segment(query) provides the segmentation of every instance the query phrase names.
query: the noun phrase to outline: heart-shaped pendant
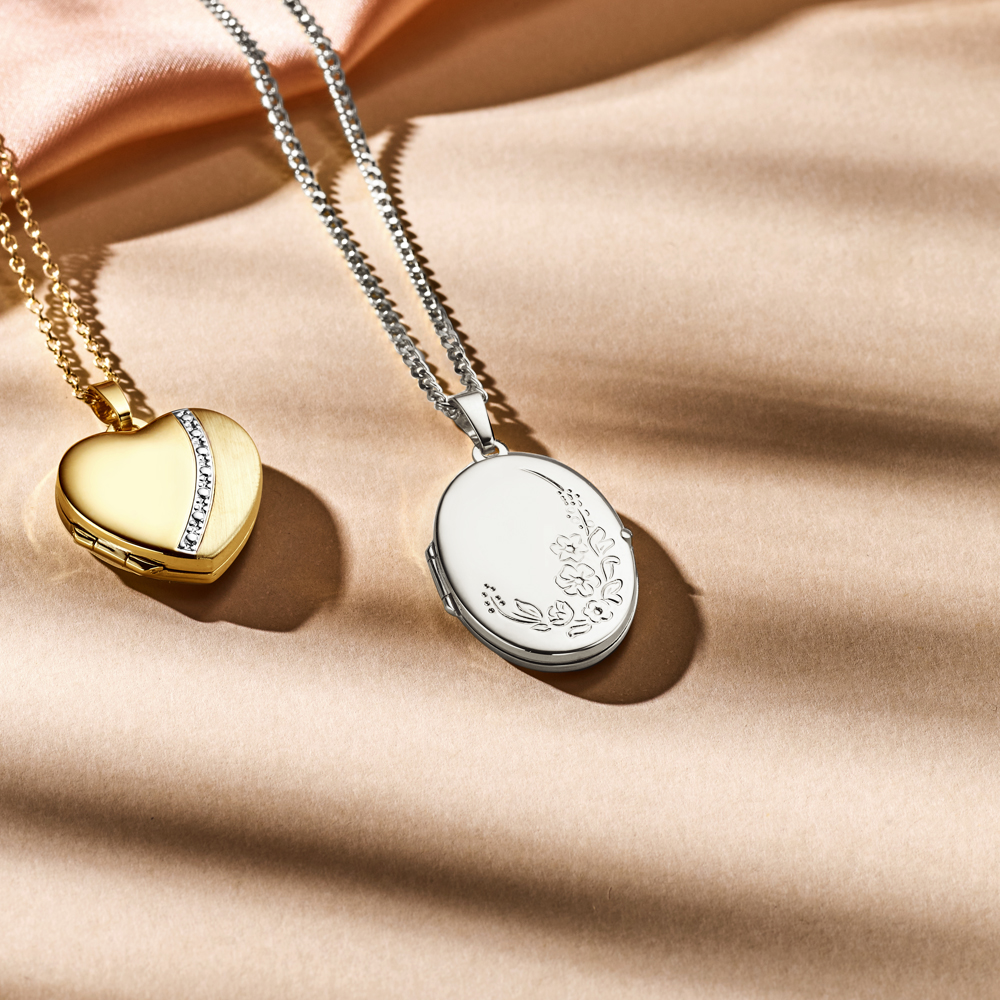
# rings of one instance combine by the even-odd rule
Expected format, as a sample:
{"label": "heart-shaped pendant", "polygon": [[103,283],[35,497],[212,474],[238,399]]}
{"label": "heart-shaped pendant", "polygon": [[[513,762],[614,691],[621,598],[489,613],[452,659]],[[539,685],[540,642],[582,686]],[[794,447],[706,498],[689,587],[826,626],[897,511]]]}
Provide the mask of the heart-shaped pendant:
{"label": "heart-shaped pendant", "polygon": [[78,442],[66,452],[60,464],[56,482],[56,502],[61,519],[76,540],[102,560],[118,568],[163,579],[209,584],[222,575],[239,553],[253,528],[260,502],[263,475],[258,451],[248,433],[228,416],[205,409],[178,409],[159,417],[140,429],[98,434]]}
{"label": "heart-shaped pendant", "polygon": [[44,263],[44,271],[67,324],[86,346],[106,380],[87,385],[49,318],[12,233],[10,218],[0,209],[0,246],[6,253],[28,307],[72,392],[116,433],[91,436],[77,443],[63,456],[56,478],[56,502],[58,514],[76,541],[106,563],[134,573],[187,582],[210,583],[217,579],[239,554],[255,523],[262,494],[262,467],[256,447],[246,431],[227,416],[208,410],[177,409],[143,426],[131,414],[130,403],[106,345],[99,342],[90,323],[86,322],[40,231],[13,165],[15,159],[0,135],[0,178],[10,191],[35,253]]}

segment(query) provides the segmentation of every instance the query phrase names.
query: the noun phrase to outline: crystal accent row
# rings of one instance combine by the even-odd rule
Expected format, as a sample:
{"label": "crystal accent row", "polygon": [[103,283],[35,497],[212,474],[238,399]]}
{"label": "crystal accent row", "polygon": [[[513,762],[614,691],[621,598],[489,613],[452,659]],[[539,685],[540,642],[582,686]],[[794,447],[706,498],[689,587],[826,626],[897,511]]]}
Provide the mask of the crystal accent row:
{"label": "crystal accent row", "polygon": [[184,408],[172,411],[190,438],[196,460],[196,482],[191,511],[177,548],[182,553],[196,554],[204,534],[211,508],[214,494],[215,478],[214,464],[207,434],[200,422],[191,410]]}

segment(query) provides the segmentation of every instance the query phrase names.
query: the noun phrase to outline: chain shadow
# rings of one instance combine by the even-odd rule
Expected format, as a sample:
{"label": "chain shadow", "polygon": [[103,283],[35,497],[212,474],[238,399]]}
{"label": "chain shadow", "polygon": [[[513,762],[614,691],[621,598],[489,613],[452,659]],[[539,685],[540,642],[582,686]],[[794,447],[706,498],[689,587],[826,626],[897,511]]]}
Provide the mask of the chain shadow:
{"label": "chain shadow", "polygon": [[692,660],[703,631],[700,615],[692,595],[696,593],[667,553],[649,533],[626,517],[622,521],[633,533],[633,546],[639,579],[639,594],[635,617],[628,633],[619,647],[603,661],[585,670],[557,673],[523,670],[529,675],[566,693],[589,701],[608,704],[633,704],[653,699],[674,686],[685,673]]}
{"label": "chain shadow", "polygon": [[[61,253],[58,257],[62,281],[70,287],[83,319],[91,329],[93,339],[110,361],[113,369],[118,376],[120,386],[128,398],[134,416],[147,422],[156,417],[148,404],[145,394],[139,390],[133,378],[123,366],[121,359],[114,351],[99,317],[99,311],[95,292],[98,275],[111,256],[111,249],[105,245],[95,245],[80,250]],[[76,372],[84,370],[77,342],[74,338],[68,321],[61,308],[60,300],[50,286],[44,295],[47,313],[53,325],[53,331]]]}
{"label": "chain shadow", "polygon": [[339,195],[339,171],[345,162],[354,164],[353,157],[338,125],[330,125],[330,119],[325,120],[325,133],[333,147],[346,155],[333,157],[316,164],[314,171],[317,181],[326,194],[328,202],[335,212],[345,233],[354,241],[356,251],[378,282],[385,294],[386,300],[395,312],[398,323],[402,326],[416,347],[420,350],[429,371],[440,383],[441,379],[440,370],[422,348],[419,337],[401,315],[398,303],[390,296],[387,285],[380,275],[373,261],[362,247],[354,232],[347,223],[345,213]]}
{"label": "chain shadow", "polygon": [[492,377],[462,328],[423,253],[407,214],[402,192],[402,164],[406,149],[416,131],[416,125],[409,119],[389,127],[389,137],[379,158],[380,166],[399,221],[427,278],[428,282],[448,316],[463,345],[478,378],[489,396],[489,407],[496,437],[501,440],[512,450],[548,455],[548,450],[534,435],[533,429],[520,420],[518,413]]}
{"label": "chain shadow", "polygon": [[[461,340],[478,378],[489,396],[489,408],[496,437],[513,450],[548,455],[549,451],[535,436],[532,428],[525,424],[491,375],[463,330],[424,255],[407,215],[401,189],[401,167],[406,148],[417,130],[414,123],[408,120],[388,127],[389,137],[378,159],[397,217],[432,288]],[[337,175],[344,161],[339,156],[317,170],[317,177],[348,234],[354,239],[354,235],[344,221],[342,208],[338,199]],[[328,136],[335,146],[347,147],[338,125],[331,125]],[[440,381],[440,370],[423,350],[430,371]],[[371,261],[359,246],[359,252],[373,274],[377,273]],[[419,348],[419,338],[409,326],[404,324],[411,338]],[[390,303],[395,310],[398,304],[390,298]]]}
{"label": "chain shadow", "polygon": [[336,520],[321,499],[300,483],[276,469],[264,465],[261,503],[256,525],[244,549],[224,575],[214,583],[202,586],[149,579],[116,570],[124,585],[170,607],[189,618],[203,622],[225,621],[262,631],[287,632],[299,628],[322,607],[337,600],[342,590],[344,567]]}
{"label": "chain shadow", "polygon": [[[61,252],[57,255],[61,279],[70,289],[83,321],[89,326],[94,341],[109,360],[119,379],[119,384],[129,398],[133,415],[149,422],[155,416],[133,378],[123,366],[120,357],[115,353],[100,321],[96,292],[97,279],[102,269],[112,255],[109,246],[99,244],[73,251]],[[58,295],[54,292],[51,282],[46,281],[42,298],[52,335],[58,340],[60,348],[68,360],[71,372],[89,381],[79,342],[72,331]],[[29,268],[38,263],[30,253],[31,240],[21,236],[18,249]],[[33,274],[37,286],[44,282],[40,273]],[[23,301],[18,293],[11,296],[12,303]]]}

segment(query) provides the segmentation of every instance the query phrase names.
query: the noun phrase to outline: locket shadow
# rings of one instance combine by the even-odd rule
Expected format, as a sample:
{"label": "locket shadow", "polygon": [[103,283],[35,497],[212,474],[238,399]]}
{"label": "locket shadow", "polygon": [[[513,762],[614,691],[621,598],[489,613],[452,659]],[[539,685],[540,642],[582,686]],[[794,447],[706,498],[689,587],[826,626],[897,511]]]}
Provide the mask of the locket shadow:
{"label": "locket shadow", "polygon": [[590,701],[611,704],[634,704],[655,698],[669,689],[680,680],[691,662],[702,631],[700,616],[692,596],[693,590],[665,550],[643,529],[626,517],[622,521],[633,533],[633,546],[639,579],[639,593],[636,614],[629,632],[617,650],[601,662],[587,669],[565,673],[554,673],[525,670],[531,676],[564,692]]}
{"label": "locket shadow", "polygon": [[265,631],[288,632],[300,627],[325,604],[334,602],[342,590],[343,562],[336,523],[322,500],[300,483],[273,468],[264,465],[262,498],[256,525],[243,551],[224,575],[214,583],[205,586],[148,579],[119,571],[122,583],[192,619],[204,622],[228,621],[241,626]]}

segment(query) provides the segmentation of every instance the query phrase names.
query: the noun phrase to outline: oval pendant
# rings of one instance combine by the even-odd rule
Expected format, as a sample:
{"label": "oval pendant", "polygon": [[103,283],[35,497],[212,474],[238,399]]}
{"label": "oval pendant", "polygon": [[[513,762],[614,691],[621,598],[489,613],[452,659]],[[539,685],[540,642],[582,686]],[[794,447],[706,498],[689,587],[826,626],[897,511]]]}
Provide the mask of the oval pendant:
{"label": "oval pendant", "polygon": [[178,409],[159,417],[140,429],[98,434],[82,440],[65,452],[56,477],[56,504],[63,523],[77,542],[111,565],[138,574],[176,581],[209,583],[221,576],[240,552],[252,530],[260,504],[263,471],[257,450],[248,433],[230,417],[205,409]]}
{"label": "oval pendant", "polygon": [[591,666],[610,654],[624,638],[635,612],[638,584],[630,533],[609,503],[589,481],[554,459],[527,453],[510,453],[477,461],[459,473],[444,492],[435,517],[434,537],[426,556],[443,605],[489,648],[517,666],[544,671],[571,671]]}

